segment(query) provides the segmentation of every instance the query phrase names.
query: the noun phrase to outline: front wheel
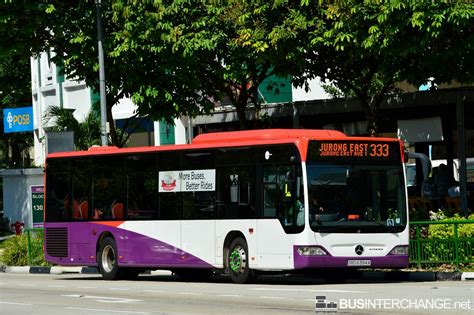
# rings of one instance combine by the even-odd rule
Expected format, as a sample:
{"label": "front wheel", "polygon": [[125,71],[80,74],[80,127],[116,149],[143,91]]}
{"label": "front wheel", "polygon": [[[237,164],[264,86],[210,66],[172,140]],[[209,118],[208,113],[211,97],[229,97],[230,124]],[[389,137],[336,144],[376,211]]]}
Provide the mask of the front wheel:
{"label": "front wheel", "polygon": [[100,272],[105,280],[116,280],[120,278],[121,274],[118,266],[117,257],[117,251],[116,244],[114,239],[110,237],[107,237],[101,242],[98,254],[98,267]]}
{"label": "front wheel", "polygon": [[248,248],[247,244],[245,240],[239,237],[233,240],[230,246],[229,251],[227,262],[228,269],[232,280],[234,283],[241,284],[251,282],[255,277],[254,273],[249,267],[249,261]]}

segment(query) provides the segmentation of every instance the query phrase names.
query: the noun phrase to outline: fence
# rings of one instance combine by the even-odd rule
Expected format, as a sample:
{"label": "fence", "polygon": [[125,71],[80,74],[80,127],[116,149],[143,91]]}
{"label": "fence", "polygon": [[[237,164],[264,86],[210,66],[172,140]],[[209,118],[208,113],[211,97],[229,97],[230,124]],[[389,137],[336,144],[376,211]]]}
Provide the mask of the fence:
{"label": "fence", "polygon": [[[455,265],[458,270],[461,264],[465,264],[474,263],[474,220],[461,220],[457,221],[422,221],[410,222],[410,263],[415,264],[420,268],[423,266],[433,266],[441,264],[448,264]],[[44,232],[42,228],[34,228],[25,230],[28,238],[28,261],[30,265],[34,265],[36,261],[43,259],[43,246]]]}
{"label": "fence", "polygon": [[474,245],[474,220],[463,220],[455,221],[426,221],[410,222],[410,263],[415,264],[420,268],[423,266],[429,267],[441,264],[447,264],[454,265],[458,271],[460,265],[474,263],[473,249]]}

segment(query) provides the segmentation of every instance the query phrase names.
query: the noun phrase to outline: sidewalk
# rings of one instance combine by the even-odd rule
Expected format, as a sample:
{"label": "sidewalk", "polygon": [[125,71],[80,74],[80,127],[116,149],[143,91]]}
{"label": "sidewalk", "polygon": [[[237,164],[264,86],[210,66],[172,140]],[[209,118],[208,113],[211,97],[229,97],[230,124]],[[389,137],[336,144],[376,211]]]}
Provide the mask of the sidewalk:
{"label": "sidewalk", "polygon": [[[414,282],[445,281],[474,281],[474,272],[441,272],[419,271],[362,271],[357,273],[356,279],[367,281],[410,281]],[[97,268],[93,267],[63,267],[59,266],[47,267],[32,267],[28,266],[20,267],[0,266],[0,272],[9,273],[20,273],[25,274],[29,273],[36,274],[66,274],[70,273],[87,274],[99,274]],[[147,274],[156,275],[172,275],[171,271],[162,270],[144,272]],[[351,279],[355,277],[348,277]]]}

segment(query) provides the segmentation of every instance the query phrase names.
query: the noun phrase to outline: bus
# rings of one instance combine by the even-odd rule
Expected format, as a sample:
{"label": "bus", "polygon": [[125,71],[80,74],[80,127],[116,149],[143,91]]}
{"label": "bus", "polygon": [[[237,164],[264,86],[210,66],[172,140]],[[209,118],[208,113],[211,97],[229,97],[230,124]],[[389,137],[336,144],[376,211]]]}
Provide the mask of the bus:
{"label": "bus", "polygon": [[54,264],[70,266],[96,266],[105,280],[132,279],[145,270],[169,270],[185,279],[206,279],[215,272],[227,272],[235,283],[249,283],[258,273],[349,269],[366,268],[403,268],[407,266],[409,237],[403,146],[398,139],[350,137],[338,131],[324,130],[273,129],[199,134],[191,144],[133,148],[97,147],[84,151],[53,153],[47,156],[45,170],[45,259]]}

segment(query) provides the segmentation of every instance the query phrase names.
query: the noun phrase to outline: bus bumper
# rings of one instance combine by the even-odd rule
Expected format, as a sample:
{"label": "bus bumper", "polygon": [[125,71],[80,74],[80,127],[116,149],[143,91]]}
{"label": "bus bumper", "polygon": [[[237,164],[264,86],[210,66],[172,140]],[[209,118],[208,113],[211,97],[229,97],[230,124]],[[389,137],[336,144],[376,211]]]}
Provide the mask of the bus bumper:
{"label": "bus bumper", "polygon": [[294,268],[297,269],[320,268],[406,268],[409,264],[409,255],[397,255],[375,256],[358,256],[338,257],[332,256],[328,253],[323,256],[303,256],[297,251],[298,246],[294,246]]}

